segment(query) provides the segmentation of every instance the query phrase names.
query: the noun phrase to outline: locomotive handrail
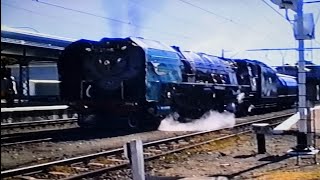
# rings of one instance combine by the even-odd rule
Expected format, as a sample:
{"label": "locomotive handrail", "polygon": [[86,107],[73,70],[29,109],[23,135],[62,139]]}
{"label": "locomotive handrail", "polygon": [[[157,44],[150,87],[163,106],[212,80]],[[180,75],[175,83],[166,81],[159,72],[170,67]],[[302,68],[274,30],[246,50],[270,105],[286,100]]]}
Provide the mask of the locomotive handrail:
{"label": "locomotive handrail", "polygon": [[69,108],[69,106],[67,105],[54,105],[52,106],[37,106],[21,107],[5,108],[1,108],[1,113],[8,112],[20,112],[35,111],[39,111],[56,110],[65,110]]}
{"label": "locomotive handrail", "polygon": [[207,83],[202,82],[200,83],[185,82],[179,82],[179,84],[192,85],[203,85],[218,86],[222,86],[237,87],[239,86],[244,87],[250,87],[250,85],[240,85],[226,84],[221,84]]}

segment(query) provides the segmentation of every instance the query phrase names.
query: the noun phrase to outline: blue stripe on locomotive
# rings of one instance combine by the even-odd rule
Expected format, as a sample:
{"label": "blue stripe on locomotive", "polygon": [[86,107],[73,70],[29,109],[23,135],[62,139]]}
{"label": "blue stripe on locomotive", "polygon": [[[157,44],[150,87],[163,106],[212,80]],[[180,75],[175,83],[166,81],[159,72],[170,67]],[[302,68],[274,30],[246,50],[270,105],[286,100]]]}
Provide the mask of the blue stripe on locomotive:
{"label": "blue stripe on locomotive", "polygon": [[281,83],[282,88],[285,88],[287,93],[287,95],[295,95],[297,94],[297,90],[298,84],[296,79],[295,78],[295,77],[290,76],[281,74],[277,74],[278,77]]}
{"label": "blue stripe on locomotive", "polygon": [[146,73],[146,94],[145,96],[147,101],[159,101],[162,90],[162,83],[177,83],[182,82],[182,76],[180,66],[181,68],[181,62],[178,53],[173,49],[169,46],[163,44],[157,41],[153,41],[140,38],[130,38],[133,42],[137,43],[141,47],[142,47],[145,53]]}

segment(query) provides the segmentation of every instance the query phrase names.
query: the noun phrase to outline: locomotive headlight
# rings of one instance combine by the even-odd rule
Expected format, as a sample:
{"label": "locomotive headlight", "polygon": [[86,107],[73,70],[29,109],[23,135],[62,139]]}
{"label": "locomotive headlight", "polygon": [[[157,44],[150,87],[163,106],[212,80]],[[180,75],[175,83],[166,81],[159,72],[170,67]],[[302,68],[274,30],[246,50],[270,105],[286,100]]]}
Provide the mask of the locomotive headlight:
{"label": "locomotive headlight", "polygon": [[105,67],[106,66],[110,64],[110,61],[109,60],[105,60],[104,63]]}
{"label": "locomotive headlight", "polygon": [[171,92],[167,92],[167,98],[171,99],[169,98],[173,97],[171,96]]}
{"label": "locomotive headlight", "polygon": [[212,97],[215,98],[216,98],[216,94],[214,93],[212,93]]}
{"label": "locomotive headlight", "polygon": [[118,58],[117,61],[117,63],[120,63],[122,60],[122,58]]}
{"label": "locomotive headlight", "polygon": [[91,48],[85,48],[86,51],[91,52]]}

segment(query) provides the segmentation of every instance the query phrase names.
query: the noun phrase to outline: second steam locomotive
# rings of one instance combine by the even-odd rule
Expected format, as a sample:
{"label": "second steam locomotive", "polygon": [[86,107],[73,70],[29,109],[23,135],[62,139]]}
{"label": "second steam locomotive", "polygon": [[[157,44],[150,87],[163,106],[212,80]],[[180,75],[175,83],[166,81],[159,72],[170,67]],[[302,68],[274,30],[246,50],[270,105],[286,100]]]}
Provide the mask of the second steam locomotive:
{"label": "second steam locomotive", "polygon": [[203,53],[198,53],[187,51],[181,51],[178,47],[168,46],[157,41],[131,37],[129,38],[105,38],[100,41],[79,40],[66,47],[59,60],[58,67],[61,83],[60,90],[62,98],[70,103],[70,105],[80,113],[79,125],[83,127],[98,126],[105,124],[111,127],[118,126],[127,126],[134,128],[157,127],[161,120],[171,113],[176,112],[179,116],[176,120],[185,122],[191,119],[198,118],[207,111],[212,109],[222,112],[226,110],[234,113],[239,116],[246,114],[254,109],[269,107],[289,107],[295,102],[297,94],[297,83],[294,77],[278,74],[271,68],[259,61],[221,58]]}

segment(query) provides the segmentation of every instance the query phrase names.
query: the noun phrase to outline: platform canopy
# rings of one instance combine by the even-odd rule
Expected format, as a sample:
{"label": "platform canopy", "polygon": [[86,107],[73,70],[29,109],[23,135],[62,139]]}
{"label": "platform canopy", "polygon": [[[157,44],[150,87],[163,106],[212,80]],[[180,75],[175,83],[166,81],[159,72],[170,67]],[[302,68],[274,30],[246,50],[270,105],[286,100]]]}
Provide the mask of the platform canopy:
{"label": "platform canopy", "polygon": [[64,38],[38,33],[32,32],[1,26],[1,57],[5,56],[6,57],[12,59],[16,59],[17,61],[13,60],[11,64],[24,62],[37,61],[56,61],[58,58],[62,50],[68,45],[76,40]]}

